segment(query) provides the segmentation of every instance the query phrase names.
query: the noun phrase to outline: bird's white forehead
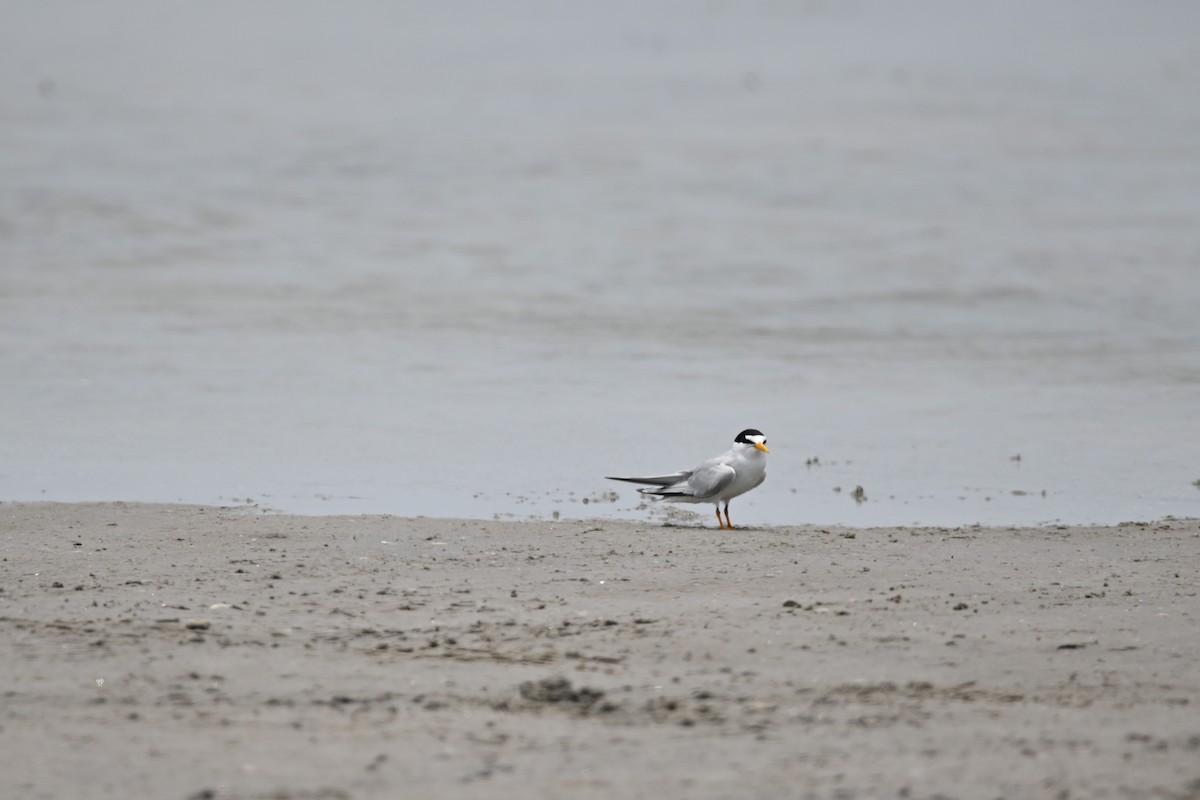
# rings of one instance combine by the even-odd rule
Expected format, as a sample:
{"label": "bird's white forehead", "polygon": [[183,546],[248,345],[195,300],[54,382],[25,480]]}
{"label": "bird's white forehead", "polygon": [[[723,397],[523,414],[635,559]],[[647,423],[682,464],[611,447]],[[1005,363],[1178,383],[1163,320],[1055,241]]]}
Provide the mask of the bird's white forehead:
{"label": "bird's white forehead", "polygon": [[764,443],[766,440],[766,435],[751,435],[746,437],[748,441],[755,443]]}

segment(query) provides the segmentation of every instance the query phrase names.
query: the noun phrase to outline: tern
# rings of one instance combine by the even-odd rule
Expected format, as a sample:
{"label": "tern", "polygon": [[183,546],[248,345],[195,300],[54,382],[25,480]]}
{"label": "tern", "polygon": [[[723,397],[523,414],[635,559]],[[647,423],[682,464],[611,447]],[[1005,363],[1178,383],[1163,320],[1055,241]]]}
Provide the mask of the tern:
{"label": "tern", "polygon": [[[729,501],[759,486],[765,480],[767,447],[765,434],[755,429],[746,429],[738,434],[731,449],[723,454],[707,460],[695,468],[664,475],[640,477],[625,477],[607,476],[607,479],[643,484],[647,487],[637,490],[642,494],[671,502],[698,503],[714,503],[720,530],[735,530],[729,518]],[[722,519],[722,503],[724,507],[724,519]]]}

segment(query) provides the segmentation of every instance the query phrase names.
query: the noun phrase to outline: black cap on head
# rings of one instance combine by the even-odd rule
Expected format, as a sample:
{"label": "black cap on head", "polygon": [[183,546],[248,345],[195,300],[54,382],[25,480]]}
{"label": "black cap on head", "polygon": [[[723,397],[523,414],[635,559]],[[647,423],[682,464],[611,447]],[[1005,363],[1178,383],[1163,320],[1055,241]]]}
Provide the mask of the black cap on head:
{"label": "black cap on head", "polygon": [[766,441],[763,433],[756,429],[745,429],[736,436],[735,443],[754,444],[753,442],[750,442],[748,437],[755,436],[764,437],[763,441]]}

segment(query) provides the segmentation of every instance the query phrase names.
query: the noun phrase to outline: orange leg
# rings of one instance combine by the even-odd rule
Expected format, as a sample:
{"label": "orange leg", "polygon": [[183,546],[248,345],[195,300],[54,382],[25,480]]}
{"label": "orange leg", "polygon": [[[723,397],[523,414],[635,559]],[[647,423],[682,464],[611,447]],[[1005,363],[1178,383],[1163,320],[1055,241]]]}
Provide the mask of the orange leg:
{"label": "orange leg", "polygon": [[722,518],[719,504],[716,509],[717,520],[718,518],[719,529],[723,530],[727,529],[726,522]]}
{"label": "orange leg", "polygon": [[[726,501],[724,510],[725,514],[725,523],[724,529],[731,530],[737,529],[732,524],[729,517],[728,509],[729,505]],[[718,516],[721,514],[718,510]]]}

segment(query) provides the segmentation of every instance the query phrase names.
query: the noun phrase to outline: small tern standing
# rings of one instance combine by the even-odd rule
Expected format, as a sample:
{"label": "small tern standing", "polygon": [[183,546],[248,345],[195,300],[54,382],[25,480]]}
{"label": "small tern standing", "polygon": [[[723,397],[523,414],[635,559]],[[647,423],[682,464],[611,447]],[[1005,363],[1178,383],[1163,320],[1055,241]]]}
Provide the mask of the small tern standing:
{"label": "small tern standing", "polygon": [[[730,451],[706,461],[693,469],[660,476],[632,477],[607,477],[611,479],[648,485],[638,490],[642,494],[671,502],[698,503],[714,503],[720,530],[735,529],[729,519],[729,501],[759,486],[765,480],[767,447],[765,435],[755,429],[747,429],[739,432]],[[721,514],[721,503],[724,503],[724,520]]]}

